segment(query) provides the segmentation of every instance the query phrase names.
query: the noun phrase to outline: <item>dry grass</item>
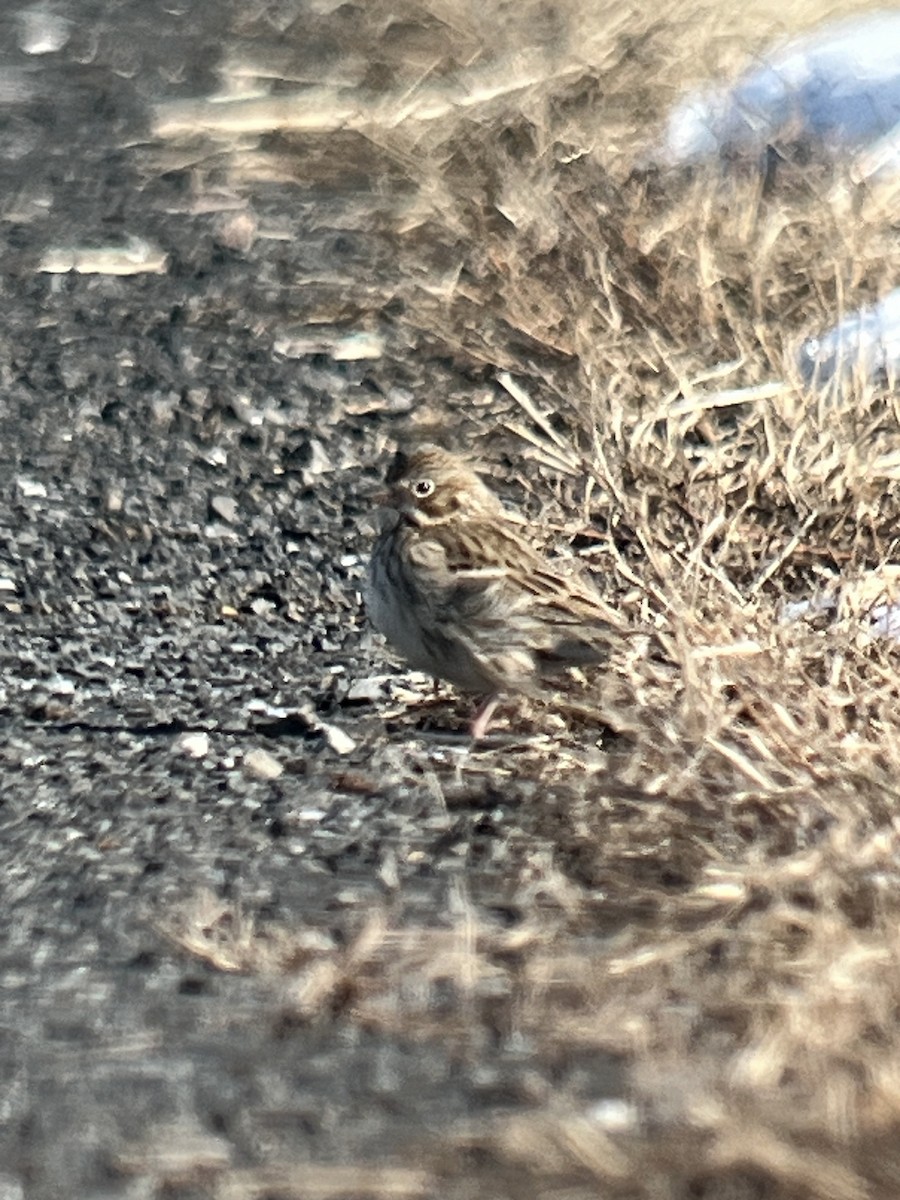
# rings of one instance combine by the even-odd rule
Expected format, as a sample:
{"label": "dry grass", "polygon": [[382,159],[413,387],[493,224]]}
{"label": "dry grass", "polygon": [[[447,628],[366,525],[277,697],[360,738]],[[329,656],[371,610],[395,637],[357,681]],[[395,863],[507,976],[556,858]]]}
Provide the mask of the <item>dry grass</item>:
{"label": "dry grass", "polygon": [[[818,5],[681,6],[661,20],[650,5],[491,5],[437,0],[368,14],[373,51],[346,55],[343,78],[323,88],[159,112],[157,154],[200,162],[198,188],[223,184],[248,197],[267,180],[295,180],[315,162],[340,193],[341,162],[366,162],[370,181],[333,217],[372,239],[374,276],[310,282],[310,318],[380,331],[398,362],[422,364],[413,429],[477,432],[525,504],[552,496],[545,517],[582,538],[583,553],[650,637],[621,650],[551,755],[543,742],[516,765],[545,784],[546,828],[558,827],[559,863],[540,878],[546,903],[513,932],[500,932],[473,906],[443,930],[404,927],[380,915],[343,949],[306,942],[295,933],[235,929],[232,914],[187,915],[175,938],[222,969],[262,970],[290,983],[291,1005],[306,1020],[324,1012],[408,1037],[455,1039],[477,1050],[499,1021],[529,1039],[539,1060],[563,1046],[613,1052],[627,1063],[628,1101],[615,1120],[554,1095],[511,1120],[448,1134],[442,1195],[464,1195],[457,1150],[477,1151],[467,1170],[496,1196],[888,1199],[898,1194],[900,1129],[900,715],[897,645],[866,637],[859,617],[886,590],[899,552],[897,395],[862,385],[831,403],[800,390],[789,363],[797,337],[896,283],[900,266],[895,230],[871,205],[849,213],[841,181],[821,165],[784,174],[774,194],[764,195],[755,171],[662,178],[632,171],[675,93],[716,64],[731,69],[779,30],[801,29],[823,13]],[[427,391],[428,356],[453,358],[489,403],[455,404]],[[783,600],[846,588],[834,616],[785,623]],[[598,739],[586,710],[619,731],[600,768],[579,751]],[[502,751],[470,769],[501,770]]]}

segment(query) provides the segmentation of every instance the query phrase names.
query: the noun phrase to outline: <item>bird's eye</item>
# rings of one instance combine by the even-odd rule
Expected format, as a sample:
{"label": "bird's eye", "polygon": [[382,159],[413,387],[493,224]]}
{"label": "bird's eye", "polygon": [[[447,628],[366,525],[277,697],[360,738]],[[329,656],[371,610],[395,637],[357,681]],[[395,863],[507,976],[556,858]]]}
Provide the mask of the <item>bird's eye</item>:
{"label": "bird's eye", "polygon": [[431,495],[435,489],[435,485],[432,479],[421,479],[414,482],[411,489],[414,495],[418,498],[423,499]]}

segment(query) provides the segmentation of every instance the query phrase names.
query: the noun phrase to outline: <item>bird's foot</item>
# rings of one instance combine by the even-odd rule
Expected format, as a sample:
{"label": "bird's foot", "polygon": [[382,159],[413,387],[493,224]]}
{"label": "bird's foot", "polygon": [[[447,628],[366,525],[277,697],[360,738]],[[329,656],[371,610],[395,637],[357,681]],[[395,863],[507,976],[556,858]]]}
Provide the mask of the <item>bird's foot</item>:
{"label": "bird's foot", "polygon": [[486,699],[476,712],[471,724],[471,734],[473,741],[480,741],[486,734],[495,711],[500,701],[500,697],[495,694]]}

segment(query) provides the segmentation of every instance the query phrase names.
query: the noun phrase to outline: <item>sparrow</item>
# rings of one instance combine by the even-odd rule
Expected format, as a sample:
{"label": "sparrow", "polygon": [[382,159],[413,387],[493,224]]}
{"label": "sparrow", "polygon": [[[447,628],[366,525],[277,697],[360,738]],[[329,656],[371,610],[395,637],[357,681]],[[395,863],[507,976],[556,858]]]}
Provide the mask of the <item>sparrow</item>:
{"label": "sparrow", "polygon": [[484,697],[470,728],[474,740],[484,737],[499,700],[505,694],[536,695],[568,668],[600,662],[607,657],[612,636],[622,628],[620,619],[588,582],[559,569],[527,536],[528,521],[508,509],[464,459],[434,445],[422,445],[410,452],[398,451],[386,477],[386,491],[376,498],[390,510],[387,521],[371,552],[365,601],[371,623],[412,667]]}

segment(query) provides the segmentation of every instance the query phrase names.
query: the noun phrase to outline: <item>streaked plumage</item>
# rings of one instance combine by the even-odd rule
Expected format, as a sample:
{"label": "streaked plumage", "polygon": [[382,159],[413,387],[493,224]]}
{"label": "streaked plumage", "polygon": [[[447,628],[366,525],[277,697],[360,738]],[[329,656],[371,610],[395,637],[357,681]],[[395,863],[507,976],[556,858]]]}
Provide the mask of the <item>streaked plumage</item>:
{"label": "streaked plumage", "polygon": [[473,736],[483,736],[499,694],[537,692],[548,678],[570,666],[597,663],[607,655],[610,633],[619,622],[597,593],[580,578],[563,574],[525,538],[523,520],[507,510],[479,477],[461,458],[428,444],[408,454],[399,453],[388,474],[385,503],[394,511],[374,547],[370,563],[367,605],[371,621],[412,667],[438,676],[462,690],[486,695],[489,699],[473,723]]}

